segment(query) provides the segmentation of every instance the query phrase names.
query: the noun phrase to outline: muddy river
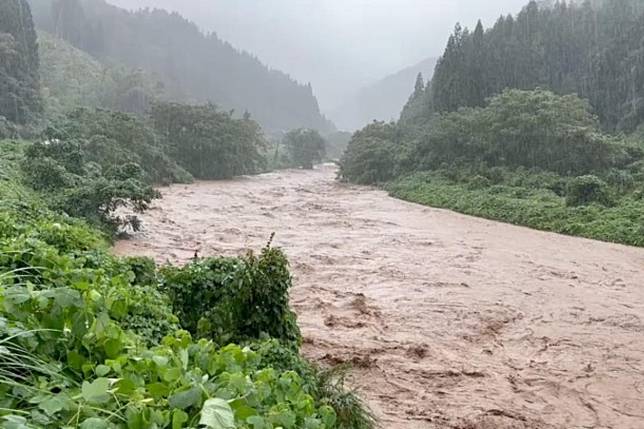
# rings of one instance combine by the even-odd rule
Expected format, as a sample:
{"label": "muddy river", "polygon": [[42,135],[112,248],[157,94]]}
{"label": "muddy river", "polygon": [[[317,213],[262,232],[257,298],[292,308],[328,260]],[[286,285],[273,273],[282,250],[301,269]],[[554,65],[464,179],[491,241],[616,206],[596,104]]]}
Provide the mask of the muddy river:
{"label": "muddy river", "polygon": [[399,201],[378,190],[336,183],[334,166],[324,166],[310,172],[286,171],[228,181],[173,186],[162,190],[164,198],[142,217],[145,231],[115,245],[115,253],[152,256],[158,261],[186,262],[198,251],[200,255],[238,255],[249,249],[260,250],[275,231],[275,244],[283,248],[291,261],[294,278],[292,302],[305,338],[304,354],[323,364],[353,363],[351,383],[378,414],[385,429],[446,428],[644,428],[644,249],[640,249],[557,235],[479,219]]}

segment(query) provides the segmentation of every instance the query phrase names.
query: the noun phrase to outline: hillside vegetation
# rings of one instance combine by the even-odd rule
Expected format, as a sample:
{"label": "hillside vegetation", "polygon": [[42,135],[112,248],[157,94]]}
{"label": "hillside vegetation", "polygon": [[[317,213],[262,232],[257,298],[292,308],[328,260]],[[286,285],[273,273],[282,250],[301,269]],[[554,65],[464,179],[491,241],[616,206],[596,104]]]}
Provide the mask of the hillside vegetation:
{"label": "hillside vegetation", "polygon": [[[433,79],[427,85],[420,77],[397,123],[373,123],[354,135],[341,162],[341,177],[350,182],[382,185],[393,195],[407,200],[540,229],[639,246],[644,246],[644,142],[641,131],[644,120],[644,82],[641,41],[644,36],[644,7],[636,0],[607,0],[602,2],[531,2],[516,16],[502,16],[492,28],[485,30],[480,22],[473,31],[457,26],[437,64]],[[616,134],[617,129],[632,135]]]}
{"label": "hillside vegetation", "polygon": [[301,85],[284,73],[270,69],[248,53],[239,51],[213,33],[204,34],[191,22],[174,13],[158,10],[141,10],[133,13],[113,6],[102,0],[31,0],[37,27],[61,38],[105,64],[119,63],[135,70],[142,70],[156,77],[152,85],[158,80],[163,83],[165,93],[170,101],[194,104],[213,103],[226,110],[234,109],[240,117],[247,110],[266,130],[281,131],[302,127],[317,129],[323,132],[333,131],[333,125],[321,115],[317,101],[310,85]]}
{"label": "hillside vegetation", "polygon": [[[48,206],[21,175],[20,143],[0,143],[0,205],[0,368],[1,426],[7,428],[180,428],[184,427],[229,428],[369,428],[374,423],[357,398],[337,384],[341,374],[321,372],[298,356],[301,339],[295,318],[287,303],[291,280],[286,259],[280,250],[268,246],[258,254],[237,258],[198,259],[185,267],[156,267],[153,261],[143,258],[117,258],[107,253],[106,236],[79,220],[62,214]],[[114,177],[114,181],[126,184],[131,179]]]}
{"label": "hillside vegetation", "polygon": [[64,40],[41,30],[38,34],[39,55],[41,64],[40,77],[46,119],[55,119],[79,107],[99,108],[139,114],[146,112],[155,101],[164,99],[163,84],[148,73],[141,70],[132,70],[122,65],[105,65],[87,53],[73,46]]}
{"label": "hillside vegetation", "polygon": [[[109,251],[109,243],[118,233],[140,229],[139,217],[160,194],[154,185],[187,182],[195,178],[214,179],[262,171],[266,166],[266,142],[259,125],[247,114],[239,118],[210,104],[188,105],[168,102],[149,74],[116,64],[107,65],[50,34],[40,33],[40,54],[29,7],[25,0],[0,1],[0,168],[0,427],[9,429],[62,428],[97,429],[225,428],[258,429],[281,428],[338,429],[372,429],[376,421],[358,397],[343,387],[345,369],[319,369],[300,356],[301,335],[289,302],[291,276],[286,255],[269,244],[258,252],[235,258],[196,258],[185,266],[157,266],[152,259],[114,257]],[[69,20],[87,31],[95,21],[67,17],[79,3],[65,0],[56,2]],[[132,15],[94,3],[135,22],[149,12]],[[56,27],[67,40],[78,42],[71,27]],[[151,12],[151,21],[163,16],[173,22],[184,22],[176,16]],[[198,35],[216,47],[221,41]],[[249,69],[263,69],[251,59]],[[227,52],[242,56],[227,46]]]}

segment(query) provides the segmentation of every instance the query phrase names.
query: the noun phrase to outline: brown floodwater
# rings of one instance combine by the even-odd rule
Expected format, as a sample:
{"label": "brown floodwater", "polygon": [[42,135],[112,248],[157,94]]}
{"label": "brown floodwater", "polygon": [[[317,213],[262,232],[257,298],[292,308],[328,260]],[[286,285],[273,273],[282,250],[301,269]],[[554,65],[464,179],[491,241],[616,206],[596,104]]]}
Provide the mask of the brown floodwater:
{"label": "brown floodwater", "polygon": [[285,171],[227,181],[177,185],[162,189],[163,197],[142,218],[145,230],[129,240],[116,243],[117,254],[153,256],[157,261],[185,262],[195,255],[238,255],[250,249],[260,250],[275,231],[274,244],[283,248],[290,259],[295,280],[291,299],[305,338],[304,355],[324,365],[353,363],[351,382],[378,415],[386,429],[445,428],[644,428],[644,250],[531,230],[408,203],[388,197],[383,191],[337,183],[333,165],[310,171]]}

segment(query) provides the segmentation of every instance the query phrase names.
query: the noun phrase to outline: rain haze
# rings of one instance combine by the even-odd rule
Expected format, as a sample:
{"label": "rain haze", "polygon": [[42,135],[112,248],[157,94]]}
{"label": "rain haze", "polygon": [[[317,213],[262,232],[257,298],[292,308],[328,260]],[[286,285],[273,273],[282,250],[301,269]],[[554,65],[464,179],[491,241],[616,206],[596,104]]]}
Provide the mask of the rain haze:
{"label": "rain haze", "polygon": [[496,429],[644,429],[644,0],[0,0],[0,428],[203,429]]}
{"label": "rain haze", "polygon": [[[486,27],[492,25],[501,14],[517,13],[525,4],[526,0],[502,0],[492,1],[468,0],[262,0],[108,0],[113,4],[128,8],[155,7],[177,11],[200,26],[204,31],[213,31],[237,47],[251,52],[268,65],[288,73],[302,83],[311,83],[323,111],[327,112],[337,107],[358,89],[427,58],[441,55],[448,37],[457,22],[472,29],[480,17]],[[414,82],[409,82],[410,91]]]}

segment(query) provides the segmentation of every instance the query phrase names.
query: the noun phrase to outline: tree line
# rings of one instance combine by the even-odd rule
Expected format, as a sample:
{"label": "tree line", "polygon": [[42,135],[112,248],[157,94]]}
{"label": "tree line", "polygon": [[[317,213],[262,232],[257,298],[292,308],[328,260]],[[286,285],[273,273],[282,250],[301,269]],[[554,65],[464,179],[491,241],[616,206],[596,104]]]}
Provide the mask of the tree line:
{"label": "tree line", "polygon": [[247,110],[267,130],[280,131],[303,127],[329,132],[335,127],[322,115],[310,84],[300,84],[284,73],[268,68],[252,55],[238,50],[212,33],[205,34],[196,25],[177,14],[157,9],[132,12],[110,5],[103,0],[40,0],[31,2],[38,28],[61,38],[105,63],[117,62],[134,69],[141,69],[156,76],[162,82],[169,101],[201,104],[214,103],[227,110],[234,109],[240,117]]}
{"label": "tree line", "polygon": [[485,30],[480,22],[472,32],[457,25],[437,65],[433,79],[426,83],[420,74],[397,123],[375,122],[354,134],[341,161],[340,176],[349,182],[382,185],[394,195],[412,201],[547,230],[636,245],[644,245],[644,144],[642,137],[644,108],[644,3],[633,0],[607,0],[599,2],[531,2],[516,16],[502,16],[492,28]]}
{"label": "tree line", "polygon": [[607,0],[599,3],[558,1],[549,6],[532,1],[516,16],[501,16],[491,28],[485,30],[480,20],[473,31],[457,25],[436,68],[431,83],[417,90],[410,103],[403,113],[403,118],[421,121],[434,112],[451,112],[463,107],[483,106],[487,98],[499,93],[506,88],[527,89],[544,88],[559,94],[576,94],[589,101],[605,130],[632,132],[644,119],[644,47],[641,42],[644,35],[644,3],[638,0]]}

